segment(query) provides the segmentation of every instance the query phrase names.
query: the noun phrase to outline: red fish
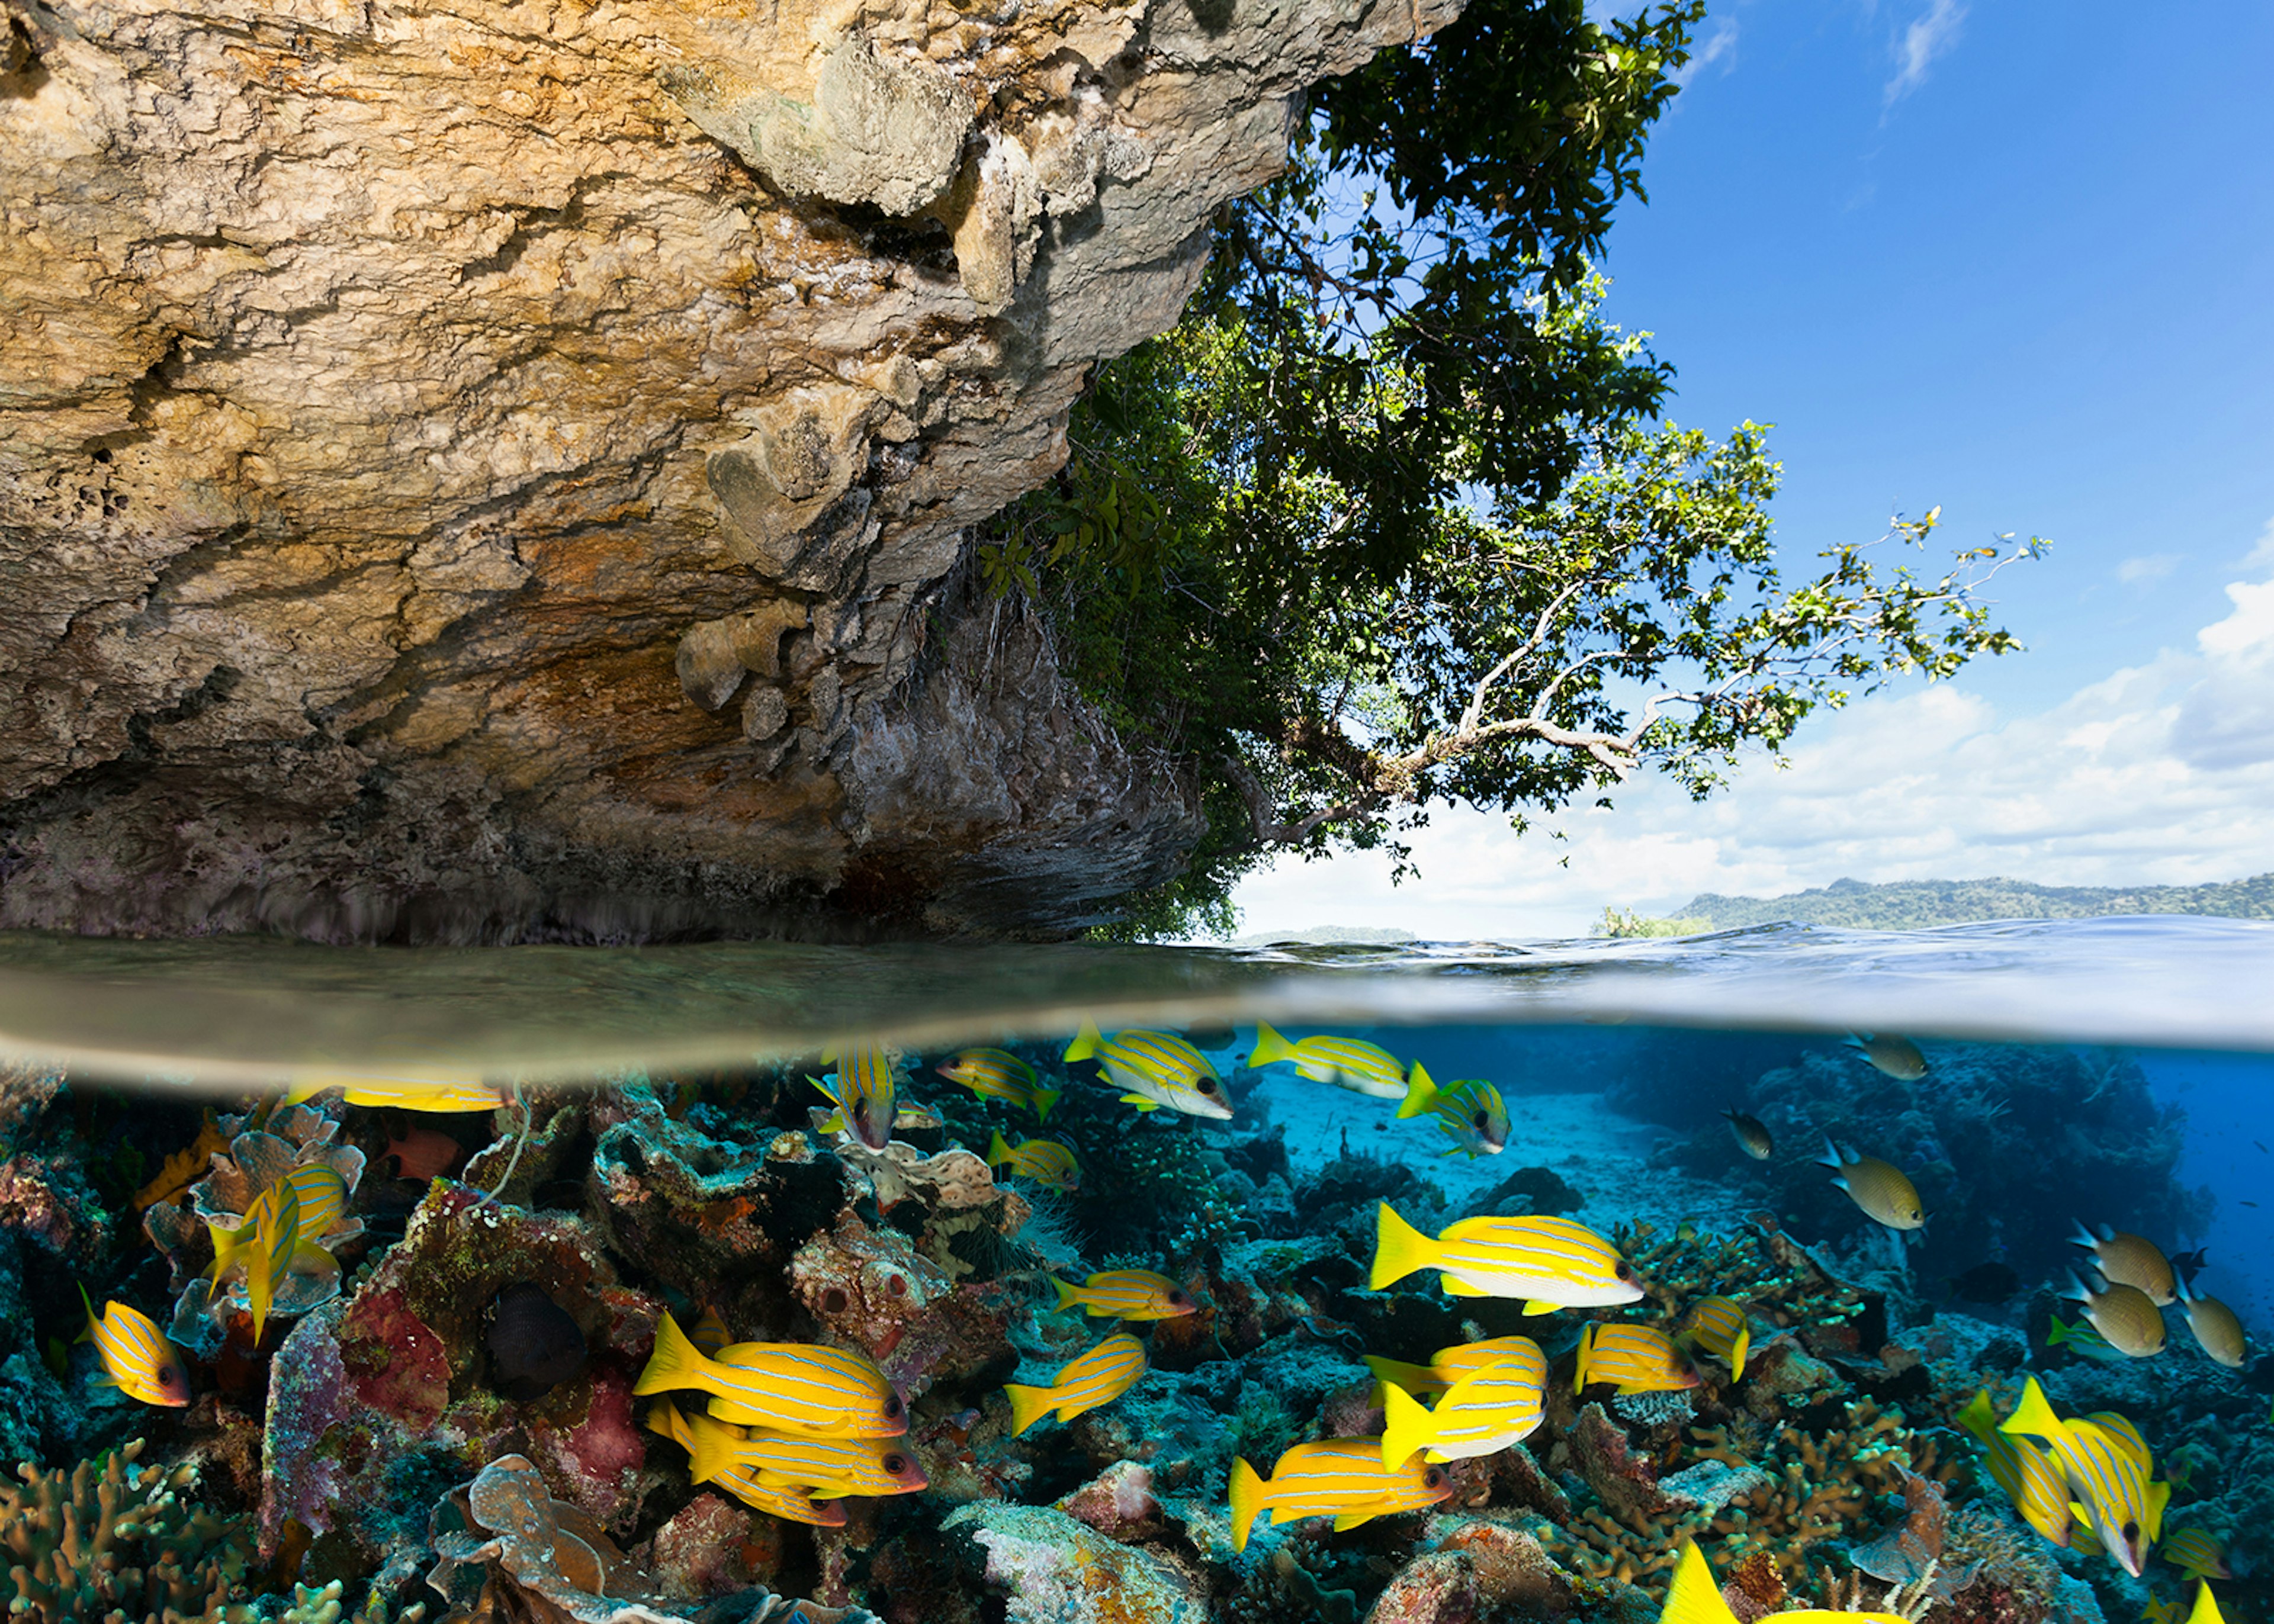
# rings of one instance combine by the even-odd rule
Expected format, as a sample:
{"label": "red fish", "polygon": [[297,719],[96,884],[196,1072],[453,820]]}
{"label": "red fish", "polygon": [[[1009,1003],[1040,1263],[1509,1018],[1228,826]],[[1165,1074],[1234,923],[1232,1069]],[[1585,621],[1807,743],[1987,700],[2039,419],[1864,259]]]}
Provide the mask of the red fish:
{"label": "red fish", "polygon": [[433,1128],[414,1126],[403,1135],[389,1141],[384,1154],[395,1158],[400,1177],[425,1181],[446,1174],[463,1154],[463,1148],[455,1138]]}

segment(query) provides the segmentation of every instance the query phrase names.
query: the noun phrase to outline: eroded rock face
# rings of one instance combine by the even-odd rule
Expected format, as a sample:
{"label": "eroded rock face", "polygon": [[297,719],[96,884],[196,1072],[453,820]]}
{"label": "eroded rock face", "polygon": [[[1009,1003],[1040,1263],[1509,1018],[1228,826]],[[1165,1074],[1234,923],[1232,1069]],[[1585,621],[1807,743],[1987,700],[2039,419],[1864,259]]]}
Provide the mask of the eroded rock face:
{"label": "eroded rock face", "polygon": [[146,1],[0,4],[0,925],[171,932],[271,927],[321,936],[464,940],[844,926],[1058,932],[1088,922],[1101,898],[1166,876],[1198,830],[1189,796],[1159,763],[1133,757],[1065,688],[1040,631],[953,587],[968,528],[1060,465],[1065,416],[1090,365],[1172,324],[1201,267],[1209,213],[1277,171],[1302,87],[1448,21],[1458,0],[1049,0],[982,10],[899,0],[747,7],[704,0],[224,0],[189,13]]}

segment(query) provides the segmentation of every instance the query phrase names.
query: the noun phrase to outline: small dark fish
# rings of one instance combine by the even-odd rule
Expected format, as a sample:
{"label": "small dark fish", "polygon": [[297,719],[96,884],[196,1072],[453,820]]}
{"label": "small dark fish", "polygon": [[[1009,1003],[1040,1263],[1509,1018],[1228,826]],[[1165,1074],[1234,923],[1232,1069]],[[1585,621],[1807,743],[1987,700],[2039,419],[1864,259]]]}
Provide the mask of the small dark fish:
{"label": "small dark fish", "polygon": [[1773,1145],[1768,1130],[1758,1118],[1732,1107],[1721,1113],[1736,1141],[1748,1156],[1756,1160],[1767,1160],[1773,1155]]}
{"label": "small dark fish", "polygon": [[2020,1278],[2015,1270],[2002,1262],[1985,1261],[1946,1280],[1946,1296],[1969,1302],[1986,1304],[2002,1303],[2014,1296],[2020,1287]]}
{"label": "small dark fish", "polygon": [[497,1298],[486,1339],[493,1386],[501,1395],[516,1401],[533,1400],[583,1373],[588,1358],[585,1341],[577,1322],[538,1286],[523,1281],[507,1287]]}
{"label": "small dark fish", "polygon": [[2274,1154],[2268,1151],[2268,1147],[2263,1142],[2254,1139],[2253,1142],[2256,1148],[2260,1150],[2262,1154]]}
{"label": "small dark fish", "polygon": [[2183,1283],[2190,1284],[2206,1266],[2206,1247],[2172,1254],[2169,1260]]}
{"label": "small dark fish", "polygon": [[2255,1209],[2259,1206],[2258,1202],[2248,1200],[2240,1200],[2237,1205]]}

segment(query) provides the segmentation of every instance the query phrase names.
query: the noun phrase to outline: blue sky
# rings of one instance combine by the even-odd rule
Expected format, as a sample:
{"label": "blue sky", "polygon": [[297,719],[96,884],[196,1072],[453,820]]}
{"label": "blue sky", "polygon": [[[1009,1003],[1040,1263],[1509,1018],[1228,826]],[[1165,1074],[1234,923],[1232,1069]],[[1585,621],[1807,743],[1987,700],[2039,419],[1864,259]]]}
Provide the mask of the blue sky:
{"label": "blue sky", "polygon": [[1756,762],[1707,807],[1637,785],[1613,813],[1572,812],[1520,841],[1487,816],[1439,813],[1418,846],[1424,876],[1393,891],[1378,859],[1284,864],[1242,888],[1247,930],[1364,922],[1442,936],[1537,936],[1580,931],[1608,903],[1667,912],[1701,889],[1770,894],[1837,879],[2007,875],[2060,884],[2203,881],[2274,869],[2274,106],[2262,69],[2274,56],[2274,8],[1742,0],[1713,8],[1687,87],[1655,134],[1644,168],[1650,204],[1626,204],[1609,237],[1610,312],[1680,369],[1673,418],[1720,432],[1745,417],[1769,423],[1787,479],[1775,509],[1781,546],[1796,575],[1819,545],[1879,533],[1890,511],[1943,507],[1941,539],[1955,546],[2007,532],[2050,538],[2055,551],[1999,578],[2001,616],[2029,648],[1931,689],[1908,685],[1804,730],[1786,771]]}

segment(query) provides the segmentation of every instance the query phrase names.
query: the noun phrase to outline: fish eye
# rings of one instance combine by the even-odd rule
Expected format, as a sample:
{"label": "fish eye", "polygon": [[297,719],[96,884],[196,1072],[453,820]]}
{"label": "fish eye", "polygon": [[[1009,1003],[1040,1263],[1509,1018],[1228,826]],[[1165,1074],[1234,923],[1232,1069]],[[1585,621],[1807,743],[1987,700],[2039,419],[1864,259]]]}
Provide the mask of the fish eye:
{"label": "fish eye", "polygon": [[1623,1259],[1617,1265],[1615,1272],[1617,1278],[1623,1282],[1631,1282],[1635,1277],[1631,1265]]}
{"label": "fish eye", "polygon": [[1192,1298],[1181,1290],[1172,1290],[1168,1296],[1167,1301],[1172,1305],[1178,1306],[1191,1305]]}
{"label": "fish eye", "polygon": [[906,1457],[896,1452],[886,1454],[882,1462],[884,1470],[888,1474],[898,1476],[907,1469],[908,1463]]}
{"label": "fish eye", "polygon": [[1443,1486],[1446,1476],[1441,1468],[1430,1467],[1425,1470],[1423,1484],[1426,1488],[1433,1491]]}
{"label": "fish eye", "polygon": [[1197,1085],[1199,1092],[1204,1094],[1212,1094],[1216,1091],[1216,1084],[1213,1079],[1202,1079]]}
{"label": "fish eye", "polygon": [[1489,1124],[1489,1114],[1483,1110],[1479,1110],[1472,1118],[1472,1126],[1480,1132],[1486,1130]]}
{"label": "fish eye", "polygon": [[885,1402],[884,1414],[888,1417],[899,1417],[903,1411],[903,1402],[896,1392],[889,1396]]}

